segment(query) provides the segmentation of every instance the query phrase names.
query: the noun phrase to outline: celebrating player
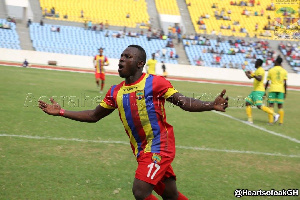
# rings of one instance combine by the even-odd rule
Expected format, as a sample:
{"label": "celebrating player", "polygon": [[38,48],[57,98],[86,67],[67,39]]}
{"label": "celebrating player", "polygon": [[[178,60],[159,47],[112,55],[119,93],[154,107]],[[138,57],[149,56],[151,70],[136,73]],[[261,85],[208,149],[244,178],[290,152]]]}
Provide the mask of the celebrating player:
{"label": "celebrating player", "polygon": [[99,51],[99,55],[96,55],[94,58],[95,73],[96,83],[99,88],[99,83],[101,79],[101,84],[100,93],[104,92],[103,91],[104,86],[105,82],[105,73],[104,66],[108,66],[109,64],[107,57],[103,55],[103,48],[100,48]]}
{"label": "celebrating player", "polygon": [[[253,122],[251,105],[255,105],[258,108],[267,113],[274,118],[274,123],[278,120],[279,116],[278,114],[274,113],[274,110],[272,110],[266,106],[263,105],[263,97],[265,94],[265,90],[263,82],[265,73],[265,71],[262,67],[263,62],[261,59],[257,59],[255,63],[256,72],[252,73],[249,71],[245,71],[245,67],[243,67],[244,70],[246,75],[249,79],[254,78],[254,84],[253,82],[254,89],[246,99],[246,113],[248,117],[248,122],[252,124]],[[273,119],[272,122],[273,124]]]}
{"label": "celebrating player", "polygon": [[186,200],[187,198],[177,190],[176,181],[176,176],[172,168],[171,164],[175,156],[175,141],[173,127],[166,122],[166,115],[164,107],[165,100],[170,102],[186,111],[195,112],[209,111],[214,110],[224,112],[228,105],[228,97],[224,98],[226,90],[223,90],[219,96],[212,102],[205,102],[197,99],[186,97],[181,94],[163,77],[143,73],[142,71],[146,61],[146,54],[144,49],[137,45],[130,45],[122,52],[119,62],[119,76],[126,80],[111,87],[103,100],[94,110],[76,111],[68,111],[61,108],[52,98],[50,99],[52,104],[48,104],[43,101],[39,101],[39,107],[46,113],[50,115],[59,116],[82,122],[96,122],[110,114],[116,109],[118,109],[120,118],[130,141],[131,146],[138,163],[132,190],[135,199],[142,200],[153,200],[158,199],[152,193],[153,190],[164,199],[174,199]]}
{"label": "celebrating player", "polygon": [[[274,108],[274,103],[277,103],[278,108],[278,112],[280,116],[279,119],[279,125],[283,125],[284,113],[283,106],[284,100],[286,97],[287,92],[286,94],[287,81],[286,83],[287,77],[287,72],[281,65],[282,61],[282,57],[278,57],[275,61],[274,63],[274,67],[269,70],[267,78],[267,81],[265,85],[265,89],[267,90],[269,84],[269,80],[271,83],[269,91],[268,100],[270,109],[273,110]],[[271,123],[273,119],[273,118],[269,116],[269,123]]]}

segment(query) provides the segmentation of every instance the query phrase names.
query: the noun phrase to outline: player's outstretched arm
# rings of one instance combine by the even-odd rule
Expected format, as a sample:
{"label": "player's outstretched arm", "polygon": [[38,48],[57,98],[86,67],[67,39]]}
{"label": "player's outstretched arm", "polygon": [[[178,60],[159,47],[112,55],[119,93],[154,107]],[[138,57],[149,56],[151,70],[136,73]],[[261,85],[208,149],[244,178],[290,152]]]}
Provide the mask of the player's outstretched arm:
{"label": "player's outstretched arm", "polygon": [[218,97],[213,101],[202,101],[198,99],[187,97],[179,93],[176,93],[166,100],[178,106],[181,108],[186,111],[193,112],[198,112],[215,110],[218,111],[225,112],[225,110],[228,106],[228,102],[229,98],[228,97],[224,98],[224,96],[226,92],[225,88]]}
{"label": "player's outstretched arm", "polygon": [[66,118],[82,122],[96,122],[108,115],[114,111],[114,109],[107,109],[99,105],[93,110],[75,111],[70,111],[64,110],[62,115],[62,109],[60,105],[52,98],[50,98],[51,104],[49,104],[45,102],[40,100],[39,103],[39,108],[40,108],[46,113],[50,115],[56,116],[60,116],[61,115]]}

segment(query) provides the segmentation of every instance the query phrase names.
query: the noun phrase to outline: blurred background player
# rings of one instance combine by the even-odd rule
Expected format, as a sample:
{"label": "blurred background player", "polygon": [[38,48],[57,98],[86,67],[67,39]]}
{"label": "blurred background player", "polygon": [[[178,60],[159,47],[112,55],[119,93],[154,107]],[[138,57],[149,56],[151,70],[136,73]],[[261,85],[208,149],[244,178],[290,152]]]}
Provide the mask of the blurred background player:
{"label": "blurred background player", "polygon": [[161,61],[162,64],[161,68],[162,66],[163,73],[163,77],[167,77],[166,67],[164,61]]}
{"label": "blurred background player", "polygon": [[[274,118],[274,122],[278,121],[279,115],[275,113],[274,114],[274,110],[272,110],[266,106],[263,105],[263,97],[265,94],[265,90],[263,82],[264,81],[265,71],[262,67],[263,62],[261,59],[257,59],[255,63],[255,66],[256,70],[254,73],[245,70],[245,66],[243,66],[246,75],[249,79],[254,78],[254,82],[253,84],[254,88],[253,90],[247,98],[246,96],[246,111],[248,118],[248,122],[252,124],[253,123],[252,110],[251,105],[257,106],[257,108],[262,110],[267,113]],[[272,122],[268,122],[273,124],[273,119]]]}
{"label": "blurred background player", "polygon": [[[283,105],[285,97],[286,99],[287,89],[286,91],[287,85],[287,72],[281,65],[282,61],[282,57],[278,57],[275,61],[274,63],[274,67],[269,70],[267,78],[267,81],[265,85],[265,89],[267,90],[269,83],[270,80],[271,82],[268,97],[268,101],[270,109],[274,111],[274,103],[277,103],[278,108],[278,112],[280,116],[279,119],[279,124],[281,125],[283,124],[284,114]],[[271,117],[273,116],[269,116],[269,123],[272,123],[273,118]]]}
{"label": "blurred background player", "polygon": [[147,73],[149,74],[156,75],[156,66],[157,60],[155,58],[155,53],[152,53],[152,59],[150,59],[148,60],[146,66],[147,64]]}
{"label": "blurred background player", "polygon": [[108,66],[109,64],[107,57],[103,55],[103,48],[100,48],[99,51],[99,55],[97,55],[94,57],[95,73],[95,77],[97,86],[99,87],[99,83],[101,79],[101,84],[100,93],[104,92],[103,91],[104,86],[105,82],[105,71],[104,66]]}

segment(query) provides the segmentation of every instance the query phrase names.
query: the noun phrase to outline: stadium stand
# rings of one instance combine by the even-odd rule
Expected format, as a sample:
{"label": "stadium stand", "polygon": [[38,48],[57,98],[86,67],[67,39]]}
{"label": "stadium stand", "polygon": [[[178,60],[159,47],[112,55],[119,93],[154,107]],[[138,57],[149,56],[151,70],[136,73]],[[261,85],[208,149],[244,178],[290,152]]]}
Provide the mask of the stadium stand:
{"label": "stadium stand", "polygon": [[247,42],[241,39],[225,41],[221,41],[221,37],[216,40],[196,36],[192,39],[184,39],[183,44],[191,65],[206,66],[224,68],[232,68],[241,69],[244,64],[247,70],[255,70],[254,64],[256,59],[261,58],[264,62],[263,67],[267,70],[273,66],[273,62],[277,55],[269,46],[268,42],[264,41],[252,42]]}
{"label": "stadium stand", "polygon": [[[147,36],[131,32],[129,37],[129,31],[125,36],[123,31],[117,31],[107,30],[99,31],[87,30],[83,28],[69,26],[57,26],[46,24],[43,26],[37,23],[33,23],[30,27],[30,35],[34,48],[38,51],[42,51],[56,53],[70,54],[88,56],[93,56],[98,54],[98,49],[102,46],[105,50],[105,55],[110,58],[114,58],[119,59],[122,52],[128,45],[135,44],[143,46],[145,48],[148,58],[151,58],[151,53],[156,53],[158,57],[156,57],[159,62],[163,60],[168,63],[178,64],[177,60],[170,58],[170,52],[173,51],[175,56],[177,51],[173,48],[167,47],[168,40],[156,39],[148,39]],[[165,48],[166,50],[166,57],[163,59],[161,51]],[[56,30],[59,27],[59,32]]]}
{"label": "stadium stand", "polygon": [[40,0],[40,3],[43,13],[46,17],[46,18],[53,19],[70,21],[81,22],[90,21],[95,24],[104,23],[108,23],[109,25],[118,26],[136,27],[137,24],[141,24],[142,22],[146,23],[150,20],[147,10],[147,5],[145,0],[132,1],[124,0],[88,0],[76,1],[76,3],[72,0],[54,0],[50,1],[46,0]]}
{"label": "stadium stand", "polygon": [[158,13],[162,14],[173,15],[180,15],[179,9],[177,3],[177,1],[175,0],[169,0],[167,1],[163,0],[155,0],[155,2]]}
{"label": "stadium stand", "polygon": [[300,74],[300,43],[296,44],[291,44],[289,41],[286,45],[282,42],[283,43],[279,44],[279,49],[285,57],[285,58],[288,62],[295,72]]}
{"label": "stadium stand", "polygon": [[0,41],[0,48],[17,49],[21,49],[20,44],[19,37],[16,31],[16,27],[15,23],[9,22],[5,19],[0,19],[0,36],[1,34]]}
{"label": "stadium stand", "polygon": [[[218,34],[220,31],[222,35],[228,36],[245,37],[247,36],[267,39],[271,39],[274,37],[275,27],[279,24],[275,20],[275,6],[273,0],[268,0],[254,1],[256,0],[242,1],[226,1],[212,0],[208,2],[206,1],[190,0],[186,0],[186,3],[189,4],[188,8],[196,33]],[[288,13],[291,18],[295,18],[297,14],[293,13]]]}

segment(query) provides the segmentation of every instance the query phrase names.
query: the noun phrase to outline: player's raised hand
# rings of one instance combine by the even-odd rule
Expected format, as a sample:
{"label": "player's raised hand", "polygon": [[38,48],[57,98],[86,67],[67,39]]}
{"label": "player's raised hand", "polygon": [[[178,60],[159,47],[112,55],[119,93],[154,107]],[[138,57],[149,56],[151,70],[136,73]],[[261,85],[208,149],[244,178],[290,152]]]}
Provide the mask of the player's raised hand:
{"label": "player's raised hand", "polygon": [[50,115],[58,116],[60,113],[61,106],[51,97],[50,99],[51,103],[52,104],[48,104],[45,102],[40,100],[38,101],[39,103],[39,108],[40,108],[46,113]]}
{"label": "player's raised hand", "polygon": [[214,104],[214,109],[217,111],[225,112],[225,110],[228,106],[228,102],[229,98],[228,97],[224,98],[224,96],[226,92],[226,90],[224,89],[219,96],[215,99]]}

